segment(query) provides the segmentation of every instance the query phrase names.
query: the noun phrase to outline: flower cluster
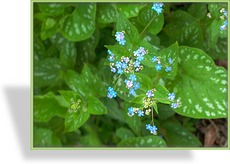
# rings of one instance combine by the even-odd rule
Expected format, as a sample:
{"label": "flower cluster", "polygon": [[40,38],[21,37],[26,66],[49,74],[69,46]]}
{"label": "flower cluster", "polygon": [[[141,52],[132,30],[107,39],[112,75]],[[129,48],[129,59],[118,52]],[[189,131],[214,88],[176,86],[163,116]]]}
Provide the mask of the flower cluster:
{"label": "flower cluster", "polygon": [[[159,57],[155,56],[151,59],[154,64],[156,62],[157,63],[155,67],[156,70],[158,71],[162,70],[162,65],[161,64],[160,57],[158,56]],[[166,64],[165,71],[165,72],[169,72],[172,71],[172,66],[170,66],[174,63],[173,62],[172,58],[168,58],[168,64]]]}
{"label": "flower cluster", "polygon": [[220,13],[224,14],[220,16],[221,20],[223,20],[223,24],[220,26],[220,30],[226,30],[227,28],[227,23],[228,25],[227,18],[228,20],[227,10],[224,9],[226,8],[222,8],[220,11]]}
{"label": "flower cluster", "polygon": [[[123,74],[124,71],[127,72],[126,70],[129,64],[130,59],[128,58],[130,57],[126,57],[122,56],[121,59],[121,61],[117,61],[115,64],[116,69],[118,74]],[[111,69],[113,67],[112,65]]]}
{"label": "flower cluster", "polygon": [[118,44],[125,45],[126,42],[124,34],[126,32],[123,31],[121,32],[116,32],[115,36],[117,41],[120,43]]}
{"label": "flower cluster", "polygon": [[149,98],[154,96],[154,92],[153,94],[154,90],[148,90],[146,94],[147,97]]}
{"label": "flower cluster", "polygon": [[129,89],[129,94],[133,95],[134,97],[136,94],[136,90],[140,88],[140,83],[135,81],[137,80],[137,79],[135,74],[130,74],[129,79],[125,79],[124,82],[126,84],[126,88]]}
{"label": "flower cluster", "polygon": [[168,96],[168,100],[172,101],[171,106],[171,108],[175,109],[180,107],[181,105],[180,99],[175,100],[175,94],[173,93],[169,93]]}
{"label": "flower cluster", "polygon": [[108,52],[109,56],[108,59],[110,63],[111,72],[115,73],[122,74],[125,72],[128,73],[133,72],[137,72],[143,69],[143,66],[141,65],[141,61],[144,60],[144,56],[149,52],[142,47],[139,48],[139,49],[133,52],[134,58],[130,57],[126,57],[122,56],[120,61],[116,61],[115,63],[115,56],[109,49]]}
{"label": "flower cluster", "polygon": [[150,133],[155,134],[156,136],[157,128],[155,125],[151,126],[150,124],[146,124],[146,129],[150,131]]}
{"label": "flower cluster", "polygon": [[162,13],[163,9],[162,8],[164,4],[162,3],[153,3],[152,9],[157,12],[158,15]]}
{"label": "flower cluster", "polygon": [[108,87],[108,91],[107,96],[109,98],[113,98],[114,97],[115,98],[117,93],[116,93],[112,87]]}
{"label": "flower cluster", "polygon": [[129,107],[128,110],[128,114],[127,112],[128,116],[130,116],[131,117],[135,115],[136,113],[139,117],[143,117],[145,115],[143,114],[149,115],[151,111],[151,109],[146,109],[145,111],[138,108],[133,107]]}
{"label": "flower cluster", "polygon": [[140,108],[135,108],[131,107],[129,108],[128,109],[128,115],[131,117],[135,115],[136,113],[139,117],[144,116],[144,111],[139,109]]}

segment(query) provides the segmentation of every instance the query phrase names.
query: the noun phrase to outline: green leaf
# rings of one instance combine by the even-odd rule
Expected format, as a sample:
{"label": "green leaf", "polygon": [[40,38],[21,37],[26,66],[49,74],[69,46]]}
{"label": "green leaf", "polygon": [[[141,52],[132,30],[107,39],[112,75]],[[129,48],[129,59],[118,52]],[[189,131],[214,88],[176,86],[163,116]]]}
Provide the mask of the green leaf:
{"label": "green leaf", "polygon": [[112,52],[115,56],[115,61],[120,61],[122,56],[126,57],[130,57],[132,54],[132,52],[128,51],[124,46],[120,45],[111,45],[113,46],[109,45],[106,45],[105,47]]}
{"label": "green leaf", "polygon": [[[138,20],[143,27],[147,28],[147,30],[151,33],[155,35],[156,34],[160,32],[164,24],[164,16],[163,14],[159,14],[159,16],[155,11],[150,8],[153,6],[149,5],[145,7],[141,10],[139,15],[138,16]],[[144,30],[146,30],[145,28]]]}
{"label": "green leaf", "polygon": [[[178,50],[178,46],[177,42],[173,44],[166,48],[161,50],[159,53],[161,63],[163,67],[163,73],[161,70],[160,75],[160,76],[170,79],[174,79],[177,73],[178,65],[178,56],[179,58]],[[173,69],[171,70],[173,71],[165,72],[165,69],[168,65],[169,66]],[[168,60],[170,58],[171,58],[173,63],[171,65]]]}
{"label": "green leaf", "polygon": [[223,8],[227,9],[227,3],[212,3],[208,4],[208,9],[210,12],[212,17],[217,18],[219,18],[222,14],[221,12],[220,14],[220,10]]}
{"label": "green leaf", "polygon": [[180,64],[180,71],[178,75],[175,80],[169,83],[170,88],[173,89],[176,94],[177,98],[181,98],[182,106],[174,110],[178,113],[182,115],[194,118],[209,118],[207,119],[216,118],[220,118],[227,117],[227,74],[225,69],[221,67],[216,66],[212,59],[209,56],[199,49],[182,46],[179,50],[181,59]]}
{"label": "green leaf", "polygon": [[208,47],[206,44],[208,42],[205,42],[205,51],[211,56],[213,60],[220,59],[218,60],[222,60],[227,59],[228,55],[228,45],[227,38],[222,38],[224,39],[219,38],[217,41],[217,44],[213,47]]}
{"label": "green leaf", "polygon": [[171,102],[167,99],[168,97],[168,95],[169,91],[163,86],[161,84],[157,84],[155,88],[156,90],[154,93],[154,99],[155,97],[157,101],[165,104],[169,104]]}
{"label": "green leaf", "polygon": [[169,105],[162,104],[158,104],[158,109],[159,113],[158,116],[160,120],[165,120],[174,115],[175,114],[174,110],[171,109]]}
{"label": "green leaf", "polygon": [[34,99],[34,121],[39,122],[48,122],[52,117],[56,116],[65,117],[65,114],[67,110],[65,107],[60,106],[58,102],[55,98],[55,96],[53,93],[49,93],[43,96],[35,96]]}
{"label": "green leaf", "polygon": [[62,146],[60,139],[53,135],[53,133],[50,129],[42,128],[34,128],[34,133],[33,137],[34,143],[34,147],[47,147]]}
{"label": "green leaf", "polygon": [[74,112],[68,111],[65,118],[65,132],[69,132],[74,131],[79,128],[87,121],[90,116],[90,113],[84,110],[87,110],[83,108],[86,108],[82,106],[78,111],[72,111]]}
{"label": "green leaf", "polygon": [[96,74],[95,75],[93,74],[92,73],[88,65],[86,64],[84,64],[84,66],[82,70],[81,75],[82,80],[84,80],[86,85],[88,89],[89,88],[93,95],[97,96],[98,97],[104,97],[106,95],[106,91],[105,87]]}
{"label": "green leaf", "polygon": [[198,3],[196,4],[191,4],[189,8],[188,7],[188,12],[194,17],[199,20],[200,20],[206,16],[207,10],[207,5],[205,4]]}
{"label": "green leaf", "polygon": [[79,94],[84,97],[87,97],[88,94],[91,94],[90,90],[88,89],[90,88],[87,88],[85,83],[81,76],[76,72],[72,70],[67,70],[65,73],[65,74],[64,78],[66,83],[69,87],[71,89]]}
{"label": "green leaf", "polygon": [[77,58],[77,65],[82,65],[82,63],[90,63],[94,62],[96,58],[96,54],[95,50],[97,46],[99,39],[99,31],[97,30],[95,30],[92,36],[89,38],[83,41],[79,42],[78,42],[77,46],[78,54],[79,54]]}
{"label": "green leaf", "polygon": [[117,101],[113,99],[112,99],[105,98],[101,100],[106,107],[107,109],[107,116],[112,118],[113,119],[117,120],[123,123],[125,123],[125,122],[122,111],[119,108]]}
{"label": "green leaf", "polygon": [[166,129],[166,135],[165,133],[164,137],[168,146],[183,147],[200,147],[201,145],[200,141],[188,130],[180,125],[180,124],[170,121],[166,121],[168,122],[164,122],[162,126],[163,127]]}
{"label": "green leaf", "polygon": [[96,4],[86,4],[82,3],[84,4],[78,4],[74,12],[66,17],[63,23],[63,28],[62,26],[61,32],[65,38],[66,37],[68,40],[75,41],[79,41],[84,40],[90,37],[93,33],[95,29],[95,22],[96,8]]}
{"label": "green leaf", "polygon": [[64,68],[60,60],[55,58],[48,58],[40,61],[36,61],[34,64],[34,80],[35,86],[40,87],[49,86],[53,86],[57,84],[58,84],[59,81],[58,81],[61,76],[61,72]]}
{"label": "green leaf", "polygon": [[41,60],[46,54],[45,46],[44,45],[39,37],[35,36],[34,38],[33,49],[33,58],[36,64],[36,61]]}
{"label": "green leaf", "polygon": [[164,30],[165,32],[170,38],[171,43],[175,43],[177,41],[180,45],[184,45],[193,47],[197,47],[200,48],[203,42],[203,35],[201,27],[190,14],[186,12],[181,10],[176,10],[178,11],[173,12],[168,19],[170,21],[169,23],[165,25]]}
{"label": "green leaf", "polygon": [[51,37],[50,38],[51,43],[54,45],[61,51],[61,48],[64,43],[67,42],[67,38],[66,40],[60,33],[57,33],[55,34]]}
{"label": "green leaf", "polygon": [[129,117],[127,113],[127,108],[123,110],[123,112],[124,118],[126,122],[132,130],[137,136],[141,135],[141,130],[142,126],[140,117],[139,117],[136,115],[132,117]]}
{"label": "green leaf", "polygon": [[97,17],[96,17],[98,22],[103,23],[111,23],[116,21],[116,18],[117,12],[114,6],[114,4],[97,4]]}
{"label": "green leaf", "polygon": [[71,105],[72,101],[72,100],[76,102],[77,102],[78,99],[82,99],[79,95],[79,94],[73,91],[61,90],[59,92],[61,95],[65,100],[65,104],[68,103],[69,107]]}
{"label": "green leaf", "polygon": [[64,65],[68,68],[73,68],[76,62],[76,55],[77,49],[76,51],[75,43],[70,41],[66,41],[61,45],[60,58],[60,59]]}
{"label": "green leaf", "polygon": [[143,106],[143,98],[147,97],[146,96],[145,94],[140,94],[138,95],[133,99],[129,101],[132,102],[136,104],[142,104]]}
{"label": "green leaf", "polygon": [[151,80],[148,76],[145,75],[140,73],[136,73],[137,81],[138,82],[140,82],[140,90],[144,91],[145,93],[148,89],[149,90],[153,89],[153,84]]}
{"label": "green leaf", "polygon": [[120,31],[118,32],[124,31],[125,33],[126,46],[131,46],[128,44],[135,44],[139,42],[139,34],[137,29],[125,16],[122,12],[119,12],[118,16],[117,17],[116,27],[116,31]]}
{"label": "green leaf", "polygon": [[134,136],[133,132],[126,128],[122,127],[116,130],[116,136],[120,138],[122,140],[126,140],[126,139],[134,137]]}
{"label": "green leaf", "polygon": [[65,8],[65,4],[55,3],[41,3],[39,4],[38,4],[41,11],[46,14],[51,16],[55,16],[59,15],[63,13]]}
{"label": "green leaf", "polygon": [[133,4],[128,3],[130,4],[126,3],[119,3],[121,4],[117,4],[117,7],[127,18],[134,17],[138,16],[140,10],[144,7],[143,4],[137,3],[139,4],[131,3]]}
{"label": "green leaf", "polygon": [[92,147],[101,146],[102,144],[99,138],[98,132],[96,128],[90,124],[84,124],[84,126],[83,127],[86,132],[86,135],[80,137],[80,142],[81,146],[90,146]]}
{"label": "green leaf", "polygon": [[103,103],[97,98],[93,96],[89,96],[88,99],[88,107],[87,111],[91,114],[97,115],[106,114],[107,114],[107,110]]}
{"label": "green leaf", "polygon": [[41,30],[41,39],[44,40],[52,36],[58,31],[59,27],[59,21],[57,19],[51,18],[45,18],[47,19],[43,20]]}
{"label": "green leaf", "polygon": [[148,136],[144,137],[135,137],[126,139],[121,141],[118,145],[118,146],[123,147],[163,147],[167,146],[165,142],[161,137],[157,136]]}

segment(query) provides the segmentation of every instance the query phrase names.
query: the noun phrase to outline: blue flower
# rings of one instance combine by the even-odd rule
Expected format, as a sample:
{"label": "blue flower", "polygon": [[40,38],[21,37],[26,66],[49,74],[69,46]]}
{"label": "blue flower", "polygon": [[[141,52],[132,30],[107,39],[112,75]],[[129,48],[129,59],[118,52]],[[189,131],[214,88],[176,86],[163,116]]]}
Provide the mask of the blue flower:
{"label": "blue flower", "polygon": [[127,68],[127,63],[123,62],[122,61],[121,66],[124,70],[125,69]]}
{"label": "blue flower", "polygon": [[133,86],[134,90],[136,90],[140,88],[140,83],[138,82],[134,82]]}
{"label": "blue flower", "polygon": [[141,46],[138,50],[138,52],[142,55],[144,55],[148,52],[142,47]]}
{"label": "blue flower", "polygon": [[115,36],[117,41],[120,43],[118,44],[125,45],[126,41],[124,38],[125,38],[124,33],[125,32],[116,32]]}
{"label": "blue flower", "polygon": [[108,49],[108,54],[113,55],[113,53],[109,50]]}
{"label": "blue flower", "polygon": [[220,28],[220,30],[225,30],[226,28],[226,26],[225,25],[221,25]]}
{"label": "blue flower", "polygon": [[122,60],[123,62],[128,63],[130,61],[129,57],[123,57]]}
{"label": "blue flower", "polygon": [[167,72],[172,71],[172,67],[170,66],[169,66],[165,68],[166,73]]}
{"label": "blue flower", "polygon": [[143,55],[139,55],[137,58],[137,59],[140,63],[143,59],[144,61],[144,56]]}
{"label": "blue flower", "polygon": [[119,74],[123,74],[123,69],[122,68],[118,68],[117,74],[118,73]]}
{"label": "blue flower", "polygon": [[109,49],[108,51],[109,55],[110,55],[108,59],[110,62],[114,62],[114,57],[115,59],[114,55],[115,56]]}
{"label": "blue flower", "polygon": [[162,3],[153,3],[152,9],[156,11],[158,15],[161,14],[163,9],[162,8],[164,4]]}
{"label": "blue flower", "polygon": [[156,126],[152,126],[150,129],[150,133],[155,134],[156,134],[157,128]]}
{"label": "blue flower", "polygon": [[129,77],[130,80],[132,81],[136,81],[137,79],[136,80],[136,75],[135,74],[131,74]]}
{"label": "blue flower", "polygon": [[149,98],[154,96],[154,94],[152,90],[148,90],[146,94],[147,97]]}
{"label": "blue flower", "polygon": [[117,68],[117,69],[122,68],[122,63],[117,61],[115,65]]}
{"label": "blue flower", "polygon": [[175,94],[173,93],[169,93],[168,95],[168,99],[172,101],[175,99]]}
{"label": "blue flower", "polygon": [[169,64],[173,64],[173,60],[170,58],[168,58],[168,60]]}
{"label": "blue flower", "polygon": [[137,59],[133,64],[135,68],[140,67],[140,63]]}
{"label": "blue flower", "polygon": [[156,134],[157,130],[158,130],[156,126],[155,125],[151,126],[150,124],[146,124],[146,129],[150,131],[150,133],[155,134]]}
{"label": "blue flower", "polygon": [[140,110],[138,110],[138,115],[139,117],[144,116],[144,111]]}
{"label": "blue flower", "polygon": [[136,93],[134,89],[135,88],[130,88],[129,94],[133,95],[134,97],[136,94]]}
{"label": "blue flower", "polygon": [[116,93],[112,87],[108,87],[108,91],[107,96],[109,98],[113,98],[114,97],[115,98],[116,97]]}
{"label": "blue flower", "polygon": [[151,60],[153,61],[151,62],[155,62],[159,60],[158,59],[155,55]]}
{"label": "blue flower", "polygon": [[130,89],[133,85],[133,81],[127,80],[123,81],[125,82],[127,88]]}
{"label": "blue flower", "polygon": [[134,111],[133,107],[129,107],[131,108],[128,108],[128,113],[127,113],[130,117],[134,115]]}
{"label": "blue flower", "polygon": [[162,69],[162,68],[161,64],[157,64],[155,67],[156,70],[159,71]]}
{"label": "blue flower", "polygon": [[171,108],[175,109],[179,107],[179,104],[175,102],[171,104]]}
{"label": "blue flower", "polygon": [[115,73],[116,72],[116,68],[112,67],[111,68],[111,72]]}
{"label": "blue flower", "polygon": [[152,126],[150,124],[146,124],[146,129],[149,130],[150,130]]}

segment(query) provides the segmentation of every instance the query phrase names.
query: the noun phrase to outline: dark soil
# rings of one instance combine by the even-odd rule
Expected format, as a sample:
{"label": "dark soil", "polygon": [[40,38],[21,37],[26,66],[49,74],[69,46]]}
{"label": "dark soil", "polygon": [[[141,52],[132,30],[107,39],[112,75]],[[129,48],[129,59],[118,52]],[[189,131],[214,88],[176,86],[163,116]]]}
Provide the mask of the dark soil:
{"label": "dark soil", "polygon": [[196,126],[197,129],[196,136],[199,138],[203,145],[203,147],[228,147],[228,122],[226,118],[222,118],[224,119],[219,119],[207,120],[203,119],[199,121],[199,122]]}

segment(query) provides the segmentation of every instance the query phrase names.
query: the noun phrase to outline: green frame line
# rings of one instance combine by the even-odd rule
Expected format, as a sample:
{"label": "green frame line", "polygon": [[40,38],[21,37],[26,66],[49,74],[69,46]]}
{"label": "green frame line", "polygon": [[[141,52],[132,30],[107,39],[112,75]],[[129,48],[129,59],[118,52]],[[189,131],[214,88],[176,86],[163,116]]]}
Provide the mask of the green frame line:
{"label": "green frame line", "polygon": [[[228,4],[228,8],[229,10],[230,6],[229,0],[220,0],[217,2],[213,0],[192,0],[188,1],[180,0],[163,0],[159,1],[155,0],[144,0],[140,2],[141,1],[135,0],[115,0],[111,1],[105,0],[93,0],[89,1],[77,0],[31,0],[30,3],[30,35],[30,48],[31,46],[30,53],[31,53],[30,60],[30,87],[31,85],[30,94],[30,149],[33,150],[230,150],[230,143],[229,139],[230,133],[229,129],[227,129],[228,139],[228,147],[138,147],[140,148],[132,147],[33,147],[33,123],[34,125],[33,118],[33,94],[34,96],[33,89],[34,88],[33,81],[33,29],[33,11],[34,3],[63,3],[74,2],[78,3],[89,2],[94,2],[96,3],[105,2],[109,3],[114,2],[132,2],[136,3],[147,2],[151,3],[156,2],[171,2],[175,3],[179,2],[190,3],[226,3]],[[229,25],[228,28],[228,43],[230,43],[229,30]],[[228,66],[230,62],[229,55],[229,48],[228,50]],[[228,75],[228,81],[230,81],[230,74],[228,70],[227,69]],[[230,116],[229,105],[228,103],[228,119]],[[230,127],[230,123],[229,119],[228,120],[228,127]],[[228,102],[230,102],[229,93],[228,94]],[[228,23],[230,19],[228,16],[228,21]],[[228,15],[230,13],[228,9]]]}

